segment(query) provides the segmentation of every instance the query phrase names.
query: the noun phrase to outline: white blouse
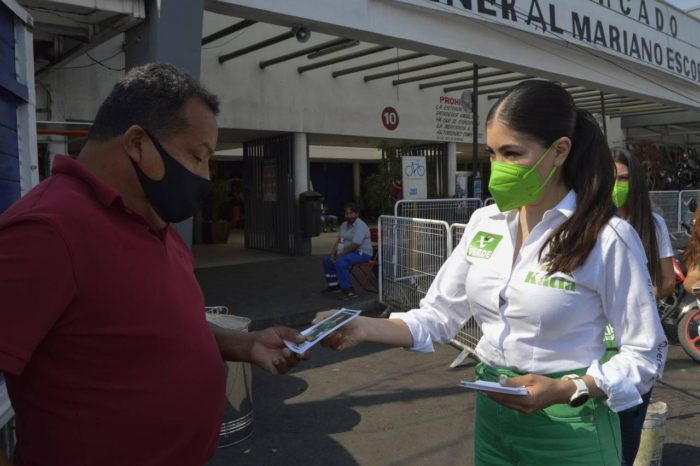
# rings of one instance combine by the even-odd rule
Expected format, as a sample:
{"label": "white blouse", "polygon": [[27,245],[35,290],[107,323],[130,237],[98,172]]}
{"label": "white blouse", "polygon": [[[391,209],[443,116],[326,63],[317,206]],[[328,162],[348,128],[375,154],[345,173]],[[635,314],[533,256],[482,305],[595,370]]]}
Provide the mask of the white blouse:
{"label": "white blouse", "polygon": [[660,259],[662,259],[674,256],[674,253],[669,232],[663,217],[656,213],[652,213],[656,227],[655,233],[656,232],[657,241]]}
{"label": "white blouse", "polygon": [[[661,326],[643,249],[637,234],[627,222],[614,216],[602,230],[586,261],[569,275],[560,272],[547,277],[547,264],[539,259],[539,251],[558,226],[571,216],[576,205],[576,194],[571,190],[557,206],[546,212],[524,242],[515,261],[513,257],[518,224],[518,209],[502,213],[493,205],[477,210],[473,215],[459,244],[441,268],[418,309],[390,315],[406,322],[413,336],[413,350],[425,352],[433,351],[432,341],[446,343],[454,336],[472,315],[484,333],[476,349],[477,356],[488,365],[525,373],[546,374],[584,368],[606,394],[609,407],[617,412],[640,404],[642,396],[662,374],[667,352],[667,341]],[[604,364],[598,363],[606,351],[603,342],[604,328],[609,321],[618,337],[619,353]]]}

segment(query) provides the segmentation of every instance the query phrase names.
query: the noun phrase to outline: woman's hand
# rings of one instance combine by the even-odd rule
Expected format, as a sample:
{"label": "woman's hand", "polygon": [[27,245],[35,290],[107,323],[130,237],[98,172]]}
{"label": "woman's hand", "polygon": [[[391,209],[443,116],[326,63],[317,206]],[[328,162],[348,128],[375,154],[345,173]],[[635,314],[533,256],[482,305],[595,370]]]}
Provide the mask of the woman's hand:
{"label": "woman's hand", "polygon": [[[329,335],[321,341],[322,346],[329,347],[335,350],[344,350],[355,346],[366,339],[366,335],[365,326],[371,323],[370,319],[362,316],[358,316]],[[312,323],[316,323],[337,311],[325,311],[317,314]]]}
{"label": "woman's hand", "polygon": [[509,408],[525,413],[531,413],[558,403],[568,403],[569,397],[575,392],[575,386],[573,382],[569,380],[560,380],[534,374],[528,374],[521,376],[508,378],[503,385],[513,387],[525,387],[529,393],[527,396],[515,395],[509,395],[491,392],[480,392],[493,400]]}

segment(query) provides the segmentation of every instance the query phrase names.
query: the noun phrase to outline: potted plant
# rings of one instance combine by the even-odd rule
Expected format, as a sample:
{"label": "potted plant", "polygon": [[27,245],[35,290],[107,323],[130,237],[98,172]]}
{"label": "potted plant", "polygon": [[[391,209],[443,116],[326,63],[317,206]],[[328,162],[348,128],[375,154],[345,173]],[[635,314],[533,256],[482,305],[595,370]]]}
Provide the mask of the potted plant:
{"label": "potted plant", "polygon": [[378,171],[368,176],[365,181],[364,199],[367,210],[377,216],[384,214],[393,214],[393,207],[397,200],[401,198],[402,191],[401,186],[401,153],[405,153],[410,147],[407,143],[395,144],[383,143],[379,145],[378,149],[382,151],[382,161]]}
{"label": "potted plant", "polygon": [[374,217],[384,214],[393,214],[393,207],[395,200],[391,194],[391,187],[393,178],[387,171],[381,170],[377,173],[371,174],[366,178],[365,183],[364,198],[366,209],[366,214],[367,218]]}
{"label": "potted plant", "polygon": [[222,216],[228,200],[228,190],[229,180],[223,179],[215,179],[210,190],[204,200],[202,232],[204,242],[222,244],[227,242],[231,227],[230,222]]}

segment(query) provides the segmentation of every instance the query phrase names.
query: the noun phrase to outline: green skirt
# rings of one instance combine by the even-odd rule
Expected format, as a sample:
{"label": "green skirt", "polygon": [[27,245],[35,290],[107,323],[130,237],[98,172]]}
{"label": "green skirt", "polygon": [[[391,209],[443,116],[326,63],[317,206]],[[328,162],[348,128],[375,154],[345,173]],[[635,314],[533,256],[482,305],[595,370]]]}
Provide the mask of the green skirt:
{"label": "green skirt", "polygon": [[[475,465],[480,466],[492,465],[507,466],[543,466],[554,465],[619,466],[621,462],[620,424],[617,414],[609,409],[602,398],[591,398],[582,406],[573,408],[566,404],[557,404],[530,414],[512,410],[477,392],[475,432]],[[477,379],[487,381],[498,381],[499,375],[505,374],[512,378],[521,374],[506,369],[496,369],[481,363],[476,368]],[[564,375],[575,373],[581,375],[585,374],[585,369],[547,375],[552,378],[560,378]]]}

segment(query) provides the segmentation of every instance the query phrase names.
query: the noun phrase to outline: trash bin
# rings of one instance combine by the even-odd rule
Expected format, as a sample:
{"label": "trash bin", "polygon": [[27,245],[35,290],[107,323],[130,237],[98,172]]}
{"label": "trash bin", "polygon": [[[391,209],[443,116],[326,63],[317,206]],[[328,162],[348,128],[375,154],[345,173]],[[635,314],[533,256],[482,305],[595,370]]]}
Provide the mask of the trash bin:
{"label": "trash bin", "polygon": [[307,191],[299,194],[300,223],[302,237],[308,237],[319,236],[322,228],[321,222],[322,210],[322,205],[324,198],[322,194],[312,191]]}
{"label": "trash bin", "polygon": [[[226,361],[225,365],[226,377],[226,394],[225,409],[219,437],[219,448],[230,446],[238,443],[246,439],[252,434],[254,417],[252,391],[252,369],[250,363]],[[228,314],[228,308],[220,306],[207,309],[207,321],[223,328],[244,331],[248,331],[251,320],[247,318]]]}

